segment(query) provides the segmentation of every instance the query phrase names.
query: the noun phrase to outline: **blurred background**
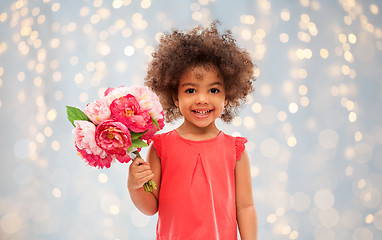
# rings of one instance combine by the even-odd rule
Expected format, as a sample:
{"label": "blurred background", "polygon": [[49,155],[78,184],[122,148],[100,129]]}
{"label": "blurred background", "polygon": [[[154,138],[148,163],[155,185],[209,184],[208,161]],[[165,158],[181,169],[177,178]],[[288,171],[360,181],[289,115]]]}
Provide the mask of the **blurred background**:
{"label": "blurred background", "polygon": [[[220,128],[230,134],[247,137],[249,141],[246,146],[250,156],[254,195],[259,221],[259,240],[274,239],[363,240],[382,239],[382,37],[382,2],[375,0],[297,0],[293,1],[247,0],[226,1],[220,0],[186,0],[182,1],[152,0],[0,0],[0,239],[109,239],[113,240],[134,239],[155,239],[156,217],[145,217],[132,206],[126,187],[128,164],[115,163],[108,169],[89,168],[76,154],[72,132],[72,126],[66,118],[65,104],[83,109],[87,104],[98,98],[106,88],[143,83],[148,63],[161,35],[173,29],[189,29],[198,25],[206,26],[215,19],[221,20],[221,30],[231,29],[239,45],[249,51],[256,66],[256,90],[231,124],[219,123]],[[164,132],[176,127],[177,122],[165,127]]]}

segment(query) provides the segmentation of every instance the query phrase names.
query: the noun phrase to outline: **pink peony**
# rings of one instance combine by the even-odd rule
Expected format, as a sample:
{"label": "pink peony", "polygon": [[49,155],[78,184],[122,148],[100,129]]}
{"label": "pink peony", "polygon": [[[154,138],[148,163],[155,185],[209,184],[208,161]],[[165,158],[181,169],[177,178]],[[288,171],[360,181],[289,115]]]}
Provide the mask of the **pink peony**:
{"label": "pink peony", "polygon": [[84,150],[85,150],[87,154],[98,155],[105,155],[105,152],[96,144],[95,137],[95,130],[96,128],[94,124],[88,121],[76,120],[78,121],[74,121],[76,128],[73,129],[73,133],[75,138],[75,144],[79,149]]}
{"label": "pink peony", "polygon": [[127,94],[126,96],[116,99],[112,102],[110,106],[111,112],[115,119],[120,122],[127,126],[131,131],[136,132],[143,132],[149,129],[152,125],[152,120],[150,115],[145,111],[141,111],[140,106],[135,97],[131,94]]}
{"label": "pink peony", "polygon": [[117,155],[115,156],[118,161],[122,163],[128,163],[131,159],[130,155],[128,154],[127,154],[123,156],[121,155]]}
{"label": "pink peony", "polygon": [[84,111],[84,112],[95,125],[97,125],[101,122],[109,118],[111,114],[111,112],[107,103],[103,98],[96,100],[93,102],[87,105]]}
{"label": "pink peony", "polygon": [[88,154],[85,149],[80,149],[76,146],[78,152],[81,157],[91,166],[101,168],[103,169],[104,167],[108,168],[111,166],[112,160],[113,160],[111,156],[105,154],[105,156],[104,157],[98,156],[100,155]]}
{"label": "pink peony", "polygon": [[104,93],[104,96],[106,96],[115,89],[110,87],[106,89]]}
{"label": "pink peony", "polygon": [[127,127],[123,124],[112,119],[110,119],[105,121],[98,125],[95,131],[95,140],[97,145],[104,150],[107,154],[114,155],[120,155],[124,156],[131,145],[131,136],[129,131]]}
{"label": "pink peony", "polygon": [[[134,95],[139,103],[140,107],[142,111],[147,111],[153,119],[155,119],[159,124],[159,120],[164,119],[163,109],[160,103],[158,96],[148,88],[144,86],[136,85],[134,85],[129,88],[131,94]],[[161,126],[161,130],[163,128],[164,124]]]}
{"label": "pink peony", "polygon": [[152,125],[146,133],[141,136],[142,139],[147,140],[151,139],[157,131],[161,130],[164,126],[164,119],[160,119],[158,122],[159,128],[153,123]]}
{"label": "pink peony", "polygon": [[106,102],[108,106],[116,99],[126,96],[129,92],[130,91],[128,87],[122,86],[121,87],[115,88],[109,88],[105,91],[104,96],[105,94],[104,99]]}

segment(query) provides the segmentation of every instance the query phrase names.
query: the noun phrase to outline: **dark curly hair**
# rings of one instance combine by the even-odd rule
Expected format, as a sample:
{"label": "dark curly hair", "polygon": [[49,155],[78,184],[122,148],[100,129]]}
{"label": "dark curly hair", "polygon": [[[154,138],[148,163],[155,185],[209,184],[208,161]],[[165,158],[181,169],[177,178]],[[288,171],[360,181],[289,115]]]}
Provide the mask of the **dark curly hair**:
{"label": "dark curly hair", "polygon": [[179,81],[182,75],[189,67],[215,65],[219,70],[224,81],[226,94],[227,104],[220,118],[225,122],[230,122],[237,113],[240,106],[245,102],[247,95],[254,91],[252,83],[256,80],[254,76],[254,66],[247,51],[237,46],[236,41],[233,37],[231,31],[227,30],[221,35],[217,28],[218,21],[214,21],[209,27],[205,28],[199,26],[189,31],[184,32],[177,30],[173,30],[172,33],[165,33],[161,38],[157,51],[152,54],[153,59],[149,65],[147,75],[145,79],[145,84],[155,92],[159,97],[164,110],[165,117],[167,122],[171,122],[181,116],[181,114],[175,105],[172,97],[177,95]]}

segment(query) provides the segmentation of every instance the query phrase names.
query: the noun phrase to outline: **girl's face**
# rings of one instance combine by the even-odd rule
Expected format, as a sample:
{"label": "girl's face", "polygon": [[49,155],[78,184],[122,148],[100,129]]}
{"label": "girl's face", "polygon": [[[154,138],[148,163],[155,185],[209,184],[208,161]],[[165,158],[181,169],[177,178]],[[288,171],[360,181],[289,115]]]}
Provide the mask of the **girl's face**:
{"label": "girl's face", "polygon": [[174,97],[174,101],[177,107],[178,107],[184,118],[185,124],[190,127],[197,127],[202,128],[215,127],[215,121],[222,113],[227,102],[226,98],[224,82],[216,66],[211,65],[207,65],[207,67],[203,66],[191,67],[185,71],[185,73],[181,76],[178,88],[178,95]]}

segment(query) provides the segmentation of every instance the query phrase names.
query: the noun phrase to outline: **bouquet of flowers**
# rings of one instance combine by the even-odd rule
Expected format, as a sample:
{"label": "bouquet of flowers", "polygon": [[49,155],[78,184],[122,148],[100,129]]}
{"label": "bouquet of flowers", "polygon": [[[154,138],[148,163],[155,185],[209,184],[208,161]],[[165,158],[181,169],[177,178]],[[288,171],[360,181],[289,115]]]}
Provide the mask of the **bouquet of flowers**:
{"label": "bouquet of flowers", "polygon": [[[103,97],[87,105],[84,111],[74,107],[66,106],[67,110],[68,120],[74,125],[73,133],[75,137],[75,146],[79,155],[83,159],[91,166],[101,168],[109,168],[112,162],[118,161],[122,163],[126,163],[135,158],[140,156],[139,152],[142,147],[147,147],[153,135],[164,127],[164,118],[163,109],[157,96],[146,87],[135,85],[130,87],[123,86],[116,88],[108,88],[105,92]],[[154,181],[151,180],[144,185],[145,192],[150,192],[156,188]]]}

